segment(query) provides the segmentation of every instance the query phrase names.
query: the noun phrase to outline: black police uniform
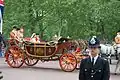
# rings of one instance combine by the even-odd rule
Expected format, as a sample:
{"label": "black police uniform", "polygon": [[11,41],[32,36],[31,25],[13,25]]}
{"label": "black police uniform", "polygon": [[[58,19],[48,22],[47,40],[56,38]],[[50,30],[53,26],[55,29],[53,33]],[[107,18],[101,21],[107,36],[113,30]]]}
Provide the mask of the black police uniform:
{"label": "black police uniform", "polygon": [[103,59],[99,57],[97,59],[94,65],[92,65],[90,56],[89,58],[83,59],[81,62],[79,76],[79,80],[109,80],[110,74],[109,65],[108,61]]}
{"label": "black police uniform", "polygon": [[[103,59],[102,58],[98,56],[98,57],[95,63],[94,64],[93,66],[92,64],[91,57],[87,58],[82,60],[80,65],[79,80],[109,80],[110,74],[110,70],[108,61]],[[88,45],[89,43],[89,47],[94,47],[92,48],[96,47],[99,47],[100,42],[96,37],[92,37],[89,41]]]}

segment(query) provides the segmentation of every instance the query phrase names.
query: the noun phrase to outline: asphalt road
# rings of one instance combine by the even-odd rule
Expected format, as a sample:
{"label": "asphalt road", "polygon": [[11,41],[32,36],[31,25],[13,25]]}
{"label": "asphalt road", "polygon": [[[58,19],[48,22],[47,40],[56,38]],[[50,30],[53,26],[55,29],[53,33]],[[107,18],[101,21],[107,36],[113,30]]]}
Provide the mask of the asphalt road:
{"label": "asphalt road", "polygon": [[[2,71],[3,79],[1,80],[78,80],[78,76],[79,72],[80,71],[76,70],[73,72],[65,72],[60,69],[58,61],[54,61],[54,62],[52,61],[43,63],[39,61],[40,62],[36,65],[32,67],[29,67],[24,64],[21,68],[13,68],[9,67],[5,61],[4,62],[4,58],[0,58],[0,71]],[[120,80],[120,74],[116,75],[113,74],[114,72],[116,61],[114,61],[114,62],[111,66],[110,64],[111,73],[110,80]],[[119,73],[120,73],[119,69],[118,72]]]}

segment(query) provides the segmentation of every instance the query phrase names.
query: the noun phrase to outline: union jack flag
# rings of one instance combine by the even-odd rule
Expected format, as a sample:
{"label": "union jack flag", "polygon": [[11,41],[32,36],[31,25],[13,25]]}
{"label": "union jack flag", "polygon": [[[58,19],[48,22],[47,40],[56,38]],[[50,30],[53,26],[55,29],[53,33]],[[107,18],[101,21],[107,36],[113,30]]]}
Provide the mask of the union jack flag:
{"label": "union jack flag", "polygon": [[2,34],[2,30],[3,18],[4,6],[4,0],[0,0],[0,31]]}

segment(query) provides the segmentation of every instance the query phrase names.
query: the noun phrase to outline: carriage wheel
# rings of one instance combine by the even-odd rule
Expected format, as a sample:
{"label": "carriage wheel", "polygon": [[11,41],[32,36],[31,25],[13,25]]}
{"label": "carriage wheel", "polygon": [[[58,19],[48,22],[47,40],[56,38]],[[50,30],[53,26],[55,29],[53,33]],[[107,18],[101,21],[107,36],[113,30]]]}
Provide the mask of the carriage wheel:
{"label": "carriage wheel", "polygon": [[21,51],[19,47],[15,46],[11,46],[6,52],[5,54],[6,56],[5,55],[6,61],[10,67],[17,68],[21,67],[23,65],[24,61],[24,56]]}
{"label": "carriage wheel", "polygon": [[69,72],[71,72],[75,70],[77,66],[77,60],[75,56],[73,54],[69,53],[66,53],[61,56],[59,61],[61,69],[64,71]]}
{"label": "carriage wheel", "polygon": [[32,59],[28,57],[26,57],[25,62],[25,64],[29,66],[33,66],[37,64],[39,60],[35,59]]}

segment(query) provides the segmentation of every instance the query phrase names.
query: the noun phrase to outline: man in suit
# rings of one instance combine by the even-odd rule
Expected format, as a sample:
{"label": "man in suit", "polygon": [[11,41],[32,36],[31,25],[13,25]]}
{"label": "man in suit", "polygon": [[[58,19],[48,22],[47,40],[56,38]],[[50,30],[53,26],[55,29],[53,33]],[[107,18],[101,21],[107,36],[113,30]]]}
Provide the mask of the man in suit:
{"label": "man in suit", "polygon": [[99,50],[100,46],[100,42],[96,37],[95,35],[94,37],[90,38],[89,42],[87,43],[89,44],[90,56],[89,58],[86,58],[81,61],[80,68],[79,76],[79,80],[109,80],[110,76],[110,70],[108,61],[103,59],[100,57],[99,58],[100,48]]}
{"label": "man in suit", "polygon": [[0,31],[0,57],[4,57],[2,50],[4,46],[5,49],[6,45],[6,42],[2,33]]}

